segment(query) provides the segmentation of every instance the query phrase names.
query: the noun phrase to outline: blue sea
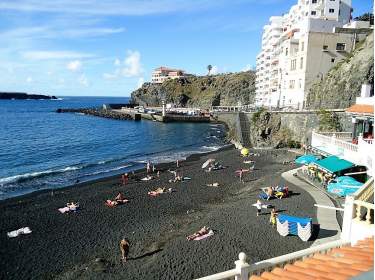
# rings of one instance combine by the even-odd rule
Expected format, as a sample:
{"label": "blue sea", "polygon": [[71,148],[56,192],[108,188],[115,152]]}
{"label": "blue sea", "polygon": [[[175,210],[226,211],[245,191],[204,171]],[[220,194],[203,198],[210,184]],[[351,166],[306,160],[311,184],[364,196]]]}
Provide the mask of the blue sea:
{"label": "blue sea", "polygon": [[168,162],[178,159],[185,159],[188,155],[216,150],[225,145],[224,140],[225,134],[223,125],[202,123],[162,123],[143,120],[139,122],[131,121],[122,121],[70,113],[55,113],[56,108],[65,108],[97,107],[109,103],[127,103],[129,98],[87,97],[63,97],[58,100],[0,100],[0,200],[44,189],[58,188],[74,184],[77,180],[81,182],[126,172],[144,167],[146,162],[150,160],[154,163]]}

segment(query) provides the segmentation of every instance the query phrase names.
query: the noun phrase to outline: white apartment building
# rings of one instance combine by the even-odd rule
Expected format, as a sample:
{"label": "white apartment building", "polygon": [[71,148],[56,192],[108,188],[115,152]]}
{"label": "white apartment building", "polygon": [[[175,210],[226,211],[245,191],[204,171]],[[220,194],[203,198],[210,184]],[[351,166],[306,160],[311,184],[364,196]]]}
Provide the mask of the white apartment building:
{"label": "white apartment building", "polygon": [[306,94],[313,83],[324,76],[330,68],[347,55],[352,49],[354,42],[354,34],[338,33],[333,32],[336,27],[342,27],[350,21],[351,15],[351,0],[299,0],[297,4],[291,7],[290,12],[282,16],[271,17],[268,25],[264,27],[262,39],[262,49],[257,57],[256,98],[255,105],[259,106],[303,108]]}
{"label": "white apartment building", "polygon": [[159,67],[154,70],[152,74],[152,83],[162,83],[167,80],[171,79],[175,79],[180,78],[185,76],[185,72],[184,70],[168,68],[169,67]]}

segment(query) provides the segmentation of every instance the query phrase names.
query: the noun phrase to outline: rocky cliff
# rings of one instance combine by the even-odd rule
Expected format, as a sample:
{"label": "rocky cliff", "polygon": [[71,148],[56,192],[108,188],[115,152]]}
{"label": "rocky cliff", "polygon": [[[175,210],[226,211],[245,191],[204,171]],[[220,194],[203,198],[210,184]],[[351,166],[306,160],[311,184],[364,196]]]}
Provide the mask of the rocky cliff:
{"label": "rocky cliff", "polygon": [[255,73],[252,71],[224,74],[208,76],[190,76],[178,79],[165,81],[163,84],[158,84],[144,83],[142,87],[131,93],[132,103],[143,105],[160,105],[164,97],[167,103],[173,103],[183,107],[190,107],[197,106],[207,108],[211,106],[226,105],[238,105],[239,101],[242,104],[249,104],[253,103],[255,94]]}
{"label": "rocky cliff", "polygon": [[313,85],[307,97],[307,107],[314,109],[323,108],[331,109],[338,108],[346,108],[355,103],[355,97],[360,95],[361,85],[364,83],[374,84],[374,43],[373,32],[363,41],[358,43],[355,50],[351,53],[349,53],[347,58],[341,61],[332,68],[323,79],[323,80]]}

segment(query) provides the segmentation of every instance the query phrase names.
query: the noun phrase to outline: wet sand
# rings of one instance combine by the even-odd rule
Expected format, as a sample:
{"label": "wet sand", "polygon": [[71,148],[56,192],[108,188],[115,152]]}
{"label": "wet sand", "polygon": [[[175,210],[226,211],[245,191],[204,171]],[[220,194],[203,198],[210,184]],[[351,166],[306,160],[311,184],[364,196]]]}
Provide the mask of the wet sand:
{"label": "wet sand", "polygon": [[[193,156],[181,163],[180,171],[186,176],[191,177],[190,181],[175,183],[167,183],[174,176],[165,169],[175,169],[175,164],[166,164],[156,167],[164,170],[160,178],[147,182],[139,182],[131,179],[126,187],[121,185],[119,176],[99,180],[53,191],[45,191],[7,200],[0,202],[0,279],[191,279],[234,268],[234,262],[241,251],[247,254],[249,263],[251,263],[309,247],[313,241],[304,242],[295,236],[282,237],[269,224],[269,211],[264,211],[258,218],[254,206],[261,187],[284,183],[280,174],[294,167],[282,164],[283,161],[293,159],[296,155],[280,150],[262,151],[260,157],[252,157],[256,162],[255,170],[245,175],[245,183],[240,183],[234,171],[246,167],[237,150],[230,148],[211,154],[200,156]],[[284,200],[272,200],[268,202],[284,213],[300,216],[311,217],[316,221],[316,209],[313,205],[314,201],[308,193],[296,186],[288,185],[294,195]],[[206,225],[214,229],[215,235],[207,239],[199,241],[187,241],[186,237]],[[120,262],[119,240],[124,237],[128,238],[131,242],[129,260],[125,265]],[[210,172],[202,171],[201,164],[209,158],[215,158],[228,168]],[[127,204],[112,208],[105,206],[104,201],[115,197],[119,190],[131,201]],[[82,208],[76,213],[62,214],[56,210],[70,201],[78,201]],[[33,232],[10,240],[5,233],[28,225]],[[157,197],[148,197],[147,192],[158,187],[174,188],[175,192]],[[205,184],[219,182],[220,187],[207,187]],[[139,173],[139,179],[146,174]]]}

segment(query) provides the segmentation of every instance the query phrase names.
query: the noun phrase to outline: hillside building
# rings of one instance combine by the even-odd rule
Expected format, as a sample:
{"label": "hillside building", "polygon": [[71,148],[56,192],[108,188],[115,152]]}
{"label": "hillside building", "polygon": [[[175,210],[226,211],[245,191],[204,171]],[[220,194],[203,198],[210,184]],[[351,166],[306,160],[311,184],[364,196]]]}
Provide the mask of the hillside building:
{"label": "hillside building", "polygon": [[162,83],[167,80],[171,79],[175,79],[180,78],[185,76],[185,71],[180,69],[174,69],[166,67],[161,67],[157,68],[153,71],[152,76],[151,82],[154,83],[158,83],[158,84]]}

